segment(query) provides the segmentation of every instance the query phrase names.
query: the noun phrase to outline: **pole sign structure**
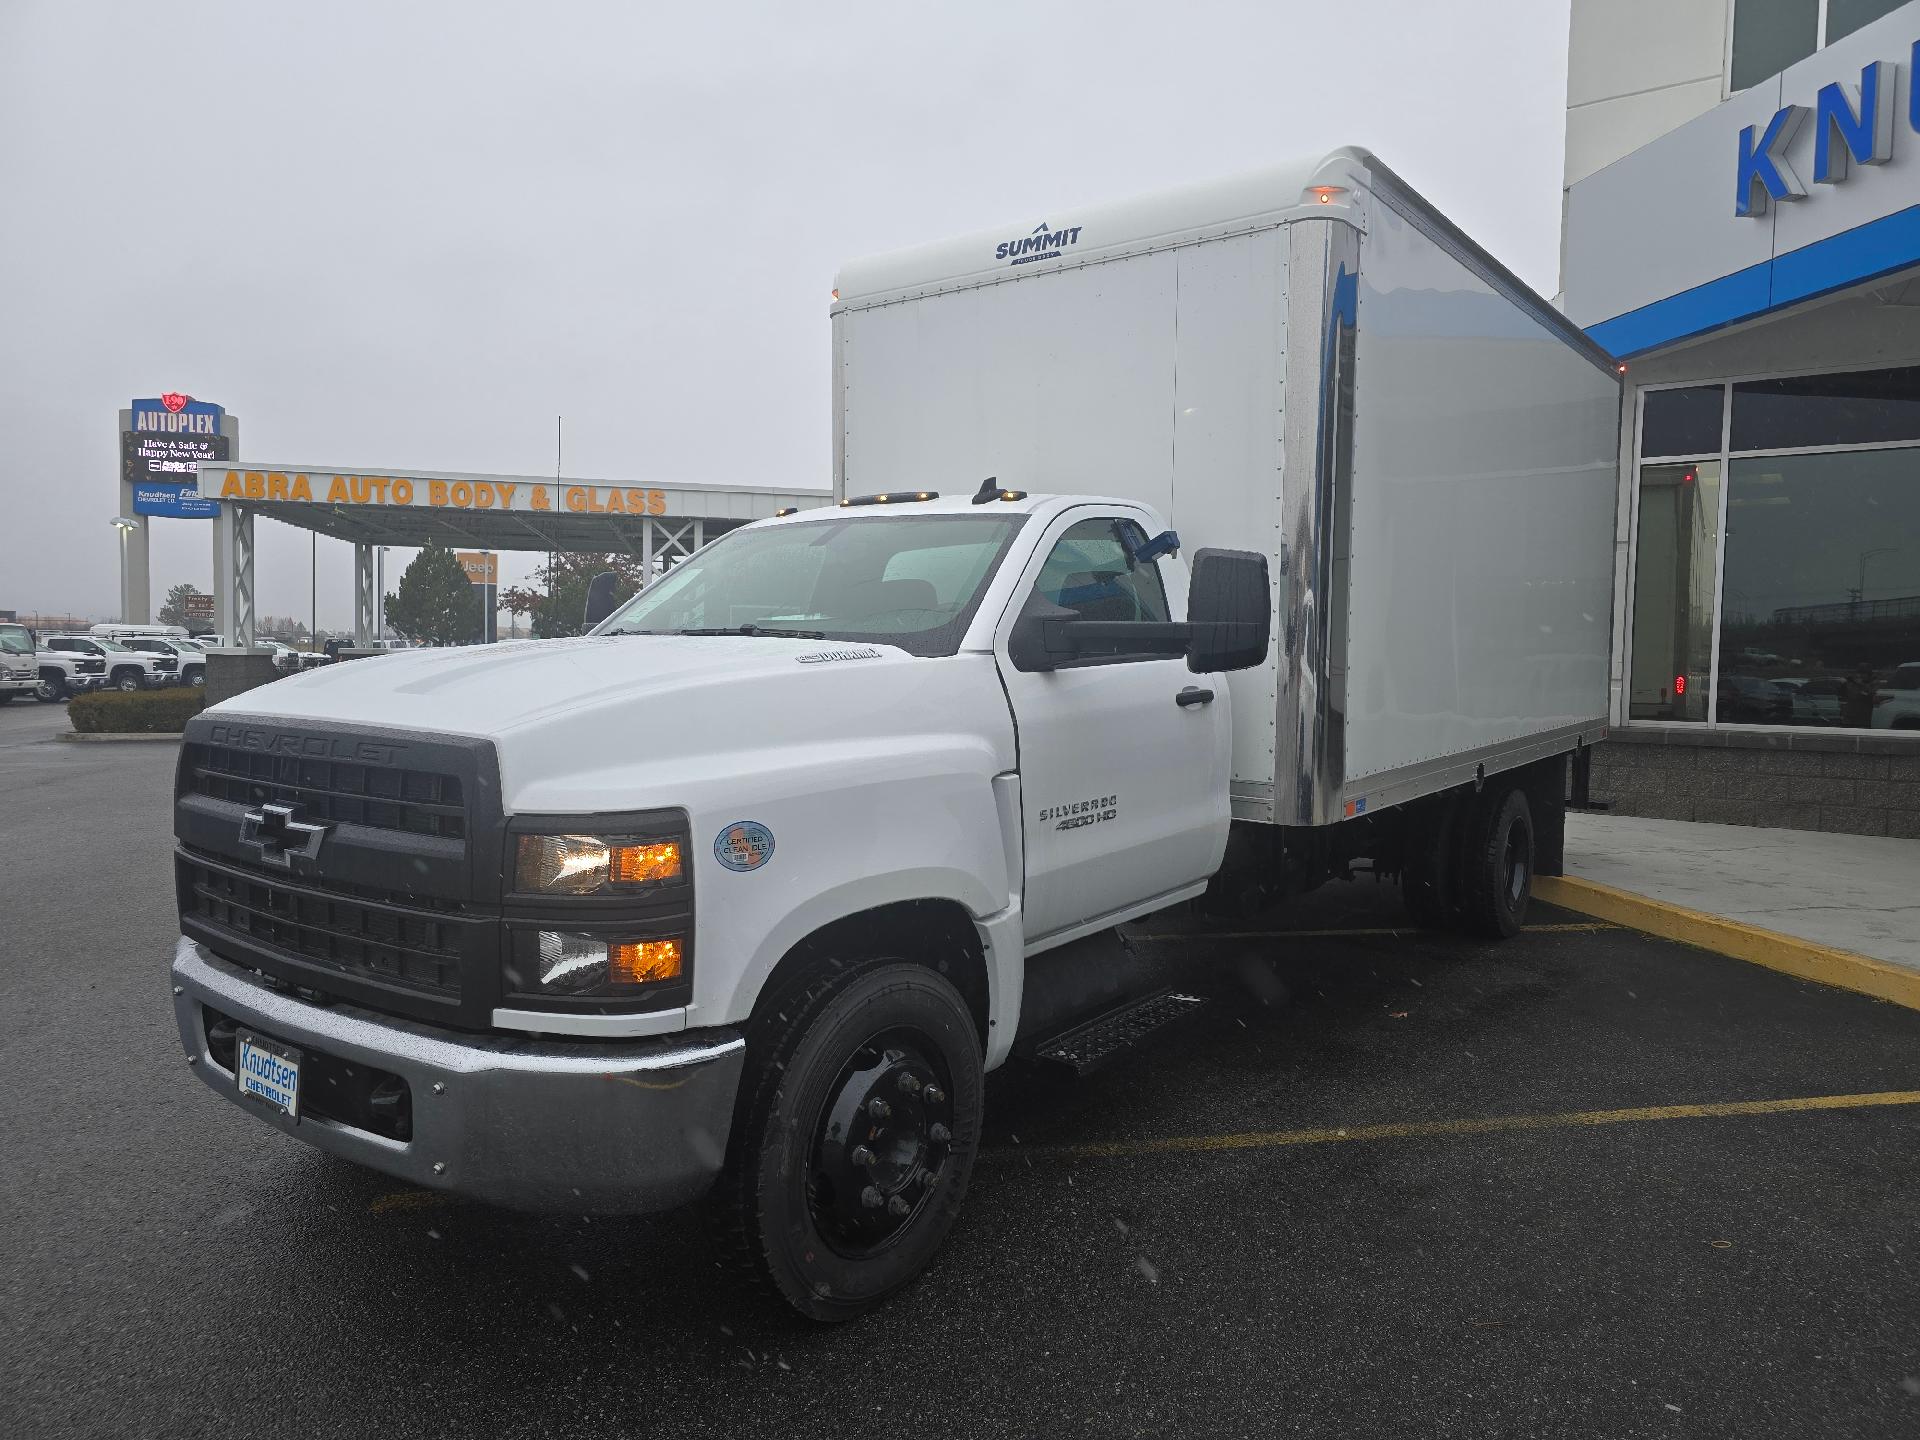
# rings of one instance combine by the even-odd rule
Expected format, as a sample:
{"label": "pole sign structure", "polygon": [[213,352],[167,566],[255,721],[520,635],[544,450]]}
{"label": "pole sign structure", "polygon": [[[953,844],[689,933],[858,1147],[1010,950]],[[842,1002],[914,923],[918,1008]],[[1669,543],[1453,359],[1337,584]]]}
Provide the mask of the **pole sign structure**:
{"label": "pole sign structure", "polygon": [[228,461],[231,441],[223,431],[224,408],[174,391],[152,398],[131,401],[129,428],[121,433],[123,481],[131,487],[134,514],[183,518],[213,518],[219,514],[218,502],[201,497],[197,487],[198,467],[202,461]]}

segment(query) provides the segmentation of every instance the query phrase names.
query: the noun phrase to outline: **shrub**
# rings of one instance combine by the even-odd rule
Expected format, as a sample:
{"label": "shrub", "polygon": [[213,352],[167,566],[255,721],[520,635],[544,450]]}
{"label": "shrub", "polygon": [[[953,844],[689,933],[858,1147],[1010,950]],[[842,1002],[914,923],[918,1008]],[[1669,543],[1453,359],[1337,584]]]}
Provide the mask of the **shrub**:
{"label": "shrub", "polygon": [[135,692],[101,691],[74,697],[68,704],[69,719],[76,733],[181,733],[187,721],[205,706],[204,691],[197,687]]}

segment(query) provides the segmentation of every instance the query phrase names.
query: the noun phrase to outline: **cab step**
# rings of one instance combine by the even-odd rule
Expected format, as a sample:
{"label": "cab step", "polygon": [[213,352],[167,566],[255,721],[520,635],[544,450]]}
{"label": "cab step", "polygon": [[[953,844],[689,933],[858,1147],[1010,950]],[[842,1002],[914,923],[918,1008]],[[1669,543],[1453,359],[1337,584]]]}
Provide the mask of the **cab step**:
{"label": "cab step", "polygon": [[1207,998],[1166,989],[1125,1002],[1050,1036],[1039,1038],[1021,1047],[1032,1060],[1066,1067],[1082,1077],[1098,1069],[1112,1059],[1202,1009],[1208,1002]]}

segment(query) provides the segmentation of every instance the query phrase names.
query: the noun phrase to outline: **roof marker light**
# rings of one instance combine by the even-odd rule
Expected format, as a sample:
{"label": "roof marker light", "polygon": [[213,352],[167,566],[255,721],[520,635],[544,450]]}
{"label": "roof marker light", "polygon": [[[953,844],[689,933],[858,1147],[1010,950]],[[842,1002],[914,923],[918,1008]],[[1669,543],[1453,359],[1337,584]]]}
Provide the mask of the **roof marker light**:
{"label": "roof marker light", "polygon": [[1309,187],[1309,192],[1315,196],[1318,202],[1323,205],[1332,203],[1334,196],[1346,193],[1345,187],[1326,185]]}

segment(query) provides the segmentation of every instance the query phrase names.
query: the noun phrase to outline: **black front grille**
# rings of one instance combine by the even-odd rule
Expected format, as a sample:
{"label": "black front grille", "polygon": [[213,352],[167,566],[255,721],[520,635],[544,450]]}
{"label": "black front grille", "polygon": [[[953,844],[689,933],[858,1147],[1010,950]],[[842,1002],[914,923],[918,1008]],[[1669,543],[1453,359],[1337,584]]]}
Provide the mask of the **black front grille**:
{"label": "black front grille", "polygon": [[[213,712],[189,720],[180,749],[174,806],[177,894],[182,932],[224,958],[306,991],[381,1012],[469,1030],[487,1029],[500,998],[500,915],[504,838],[496,758],[485,740]],[[267,806],[285,806],[306,842],[288,846],[264,813]]]}
{"label": "black front grille", "polygon": [[104,660],[98,658],[76,661],[76,673],[104,673],[105,664]]}
{"label": "black front grille", "polygon": [[449,839],[465,839],[468,833],[467,799],[459,776],[435,771],[291,754],[277,754],[208,744],[192,746],[185,760],[191,768],[190,790],[213,799],[252,806],[267,802],[300,806],[305,819],[330,823],[344,823]]}
{"label": "black front grille", "polygon": [[198,921],[217,936],[268,947],[337,974],[456,1000],[461,992],[462,936],[469,927],[455,907],[428,908],[365,892],[351,895],[195,854],[182,848],[177,854],[177,880],[182,918]]}

